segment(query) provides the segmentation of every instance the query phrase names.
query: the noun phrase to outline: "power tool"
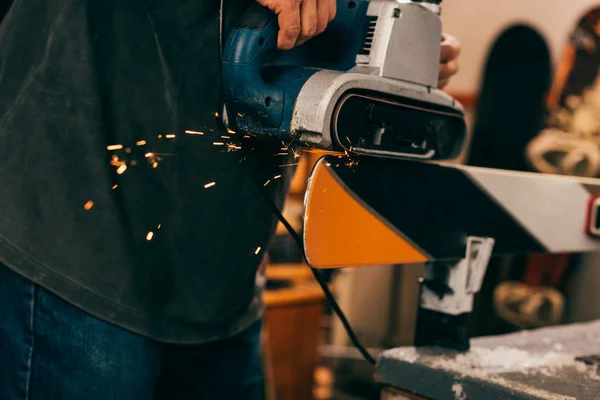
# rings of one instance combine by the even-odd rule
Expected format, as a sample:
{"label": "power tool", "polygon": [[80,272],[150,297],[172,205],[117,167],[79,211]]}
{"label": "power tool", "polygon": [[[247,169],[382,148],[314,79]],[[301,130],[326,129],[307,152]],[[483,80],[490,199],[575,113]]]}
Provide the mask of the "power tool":
{"label": "power tool", "polygon": [[261,139],[282,140],[287,143],[294,141],[308,147],[379,157],[430,160],[452,159],[459,154],[465,142],[466,130],[463,108],[455,99],[437,88],[442,34],[440,16],[441,0],[339,0],[336,16],[324,33],[289,51],[276,51],[278,20],[272,12],[257,4],[250,7],[229,34],[223,50],[224,122],[228,128],[237,132],[247,132]]}

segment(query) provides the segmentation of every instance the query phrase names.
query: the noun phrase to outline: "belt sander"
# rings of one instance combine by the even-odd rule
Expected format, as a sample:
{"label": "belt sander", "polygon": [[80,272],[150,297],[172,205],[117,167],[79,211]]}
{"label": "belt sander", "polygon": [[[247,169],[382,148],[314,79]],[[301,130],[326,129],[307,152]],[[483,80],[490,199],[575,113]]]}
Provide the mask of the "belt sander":
{"label": "belt sander", "polygon": [[379,265],[424,264],[415,343],[420,346],[438,345],[464,351],[469,348],[467,318],[472,309],[474,295],[480,289],[490,257],[519,254],[580,252],[600,252],[600,180],[512,172],[443,163],[457,156],[465,145],[466,127],[462,105],[437,88],[441,37],[440,0],[337,0],[337,14],[324,33],[291,51],[276,51],[278,27],[274,14],[256,4],[243,15],[228,37],[223,50],[224,122],[229,129],[254,135],[258,140],[293,142],[312,148],[348,153],[351,162],[332,155],[321,158],[312,171],[306,192],[303,243],[308,264],[317,269]]}
{"label": "belt sander", "polygon": [[460,151],[467,135],[462,106],[446,93],[437,89],[440,57],[441,28],[439,0],[417,1],[389,0],[338,0],[338,13],[324,33],[290,51],[276,52],[278,25],[274,14],[257,4],[250,7],[230,33],[223,49],[223,73],[225,104],[223,115],[226,126],[237,132],[247,132],[261,139],[282,140],[287,143],[293,141],[309,147],[380,157],[434,160],[454,158]]}

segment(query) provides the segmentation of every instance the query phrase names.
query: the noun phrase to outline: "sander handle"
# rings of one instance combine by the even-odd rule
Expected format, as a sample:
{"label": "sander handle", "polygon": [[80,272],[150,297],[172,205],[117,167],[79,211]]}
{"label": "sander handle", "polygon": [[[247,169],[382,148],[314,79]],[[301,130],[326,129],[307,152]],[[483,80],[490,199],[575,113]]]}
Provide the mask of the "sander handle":
{"label": "sander handle", "polygon": [[[285,93],[282,87],[273,83],[265,82],[262,75],[262,66],[267,58],[276,51],[278,28],[277,18],[274,13],[255,2],[239,19],[227,37],[223,52],[222,69],[223,87],[229,122],[238,121],[248,114],[249,120],[253,116],[260,116],[262,128],[279,128],[282,124],[284,97]],[[232,128],[247,129],[246,126]]]}

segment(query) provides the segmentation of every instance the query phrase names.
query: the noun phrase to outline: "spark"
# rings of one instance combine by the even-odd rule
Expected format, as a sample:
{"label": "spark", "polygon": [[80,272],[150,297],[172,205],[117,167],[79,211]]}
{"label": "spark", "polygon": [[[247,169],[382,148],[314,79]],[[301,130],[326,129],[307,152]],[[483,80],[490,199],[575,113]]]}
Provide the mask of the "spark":
{"label": "spark", "polygon": [[274,154],[274,156],[286,156],[290,154],[288,153],[276,153],[278,154]]}
{"label": "spark", "polygon": [[204,133],[200,131],[186,130],[185,132],[186,134],[195,135],[204,135]]}
{"label": "spark", "polygon": [[146,156],[144,157],[149,158],[154,156],[154,153],[150,152],[149,152],[144,155]]}
{"label": "spark", "polygon": [[158,137],[160,140],[162,138],[162,134],[159,134]]}
{"label": "spark", "polygon": [[137,165],[137,161],[135,160],[131,160],[131,165],[133,166]]}
{"label": "spark", "polygon": [[237,114],[239,117],[243,117],[243,114],[242,114],[238,112]]}
{"label": "spark", "polygon": [[233,143],[227,143],[228,151],[229,152],[240,150],[242,149],[242,147],[237,145]]}
{"label": "spark", "polygon": [[226,139],[232,139],[230,138],[232,137],[228,136],[223,135],[223,136],[220,137]]}
{"label": "spark", "polygon": [[217,112],[214,113],[215,117],[219,117],[219,113]]}
{"label": "spark", "polygon": [[218,146],[222,146],[225,144],[222,142],[213,142],[213,145]]}
{"label": "spark", "polygon": [[86,202],[86,204],[84,206],[84,210],[88,211],[89,210],[93,207],[94,203],[94,202],[90,200],[91,201]]}
{"label": "spark", "polygon": [[295,160],[296,159],[300,157],[301,156],[300,153],[298,153],[292,149],[291,150],[293,154]]}
{"label": "spark", "polygon": [[256,255],[258,255],[259,254],[261,250],[261,246],[258,246],[254,253]]}
{"label": "spark", "polygon": [[216,182],[211,182],[206,184],[205,183],[204,188],[208,188],[212,187],[216,185]]}
{"label": "spark", "polygon": [[107,150],[111,151],[114,150],[118,150],[123,149],[123,145],[119,144],[114,144],[116,145],[111,145],[107,146]]}
{"label": "spark", "polygon": [[165,137],[169,139],[175,138],[177,136],[174,134],[167,134]]}
{"label": "spark", "polygon": [[141,146],[146,145],[147,142],[144,140],[139,140],[141,141],[137,141],[136,144],[137,146]]}
{"label": "spark", "polygon": [[154,234],[151,230],[146,236],[146,240],[148,241],[152,240],[152,239],[154,235]]}
{"label": "spark", "polygon": [[231,134],[236,134],[236,132],[228,128],[227,127],[227,132]]}
{"label": "spark", "polygon": [[116,170],[117,174],[123,174],[127,168],[128,167],[124,164],[123,164]]}
{"label": "spark", "polygon": [[130,148],[126,148],[125,151],[127,153],[131,153],[131,149]]}
{"label": "spark", "polygon": [[300,163],[291,163],[293,164],[287,164],[281,165],[278,167],[287,167],[296,166]]}
{"label": "spark", "polygon": [[157,230],[161,228],[162,224],[160,224],[157,226]]}
{"label": "spark", "polygon": [[275,175],[273,179],[277,179],[281,178],[281,175],[276,175],[276,177]]}
{"label": "spark", "polygon": [[158,162],[154,161],[156,162],[153,162],[152,166],[153,168],[157,168],[158,164]]}
{"label": "spark", "polygon": [[115,190],[118,186],[118,184],[114,184],[116,185],[113,185],[112,190]]}
{"label": "spark", "polygon": [[267,180],[263,186],[267,186],[271,181],[272,180]]}

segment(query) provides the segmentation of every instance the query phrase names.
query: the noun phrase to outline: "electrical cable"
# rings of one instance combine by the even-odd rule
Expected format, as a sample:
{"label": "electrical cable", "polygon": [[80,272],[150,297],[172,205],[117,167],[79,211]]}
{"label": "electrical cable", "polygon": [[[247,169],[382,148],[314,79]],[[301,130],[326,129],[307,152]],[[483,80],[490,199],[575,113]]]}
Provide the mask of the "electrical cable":
{"label": "electrical cable", "polygon": [[[250,173],[252,179],[268,204],[272,212],[285,227],[297,245],[305,261],[310,268],[315,278],[325,295],[329,305],[341,321],[353,345],[357,348],[366,361],[373,365],[376,365],[376,360],[361,343],[330,290],[320,270],[314,267],[309,261],[305,251],[302,239],[283,215],[263,185],[255,179],[255,177]],[[224,36],[224,0],[220,0],[219,19],[219,38],[220,58],[222,63],[223,58]]]}
{"label": "electrical cable", "polygon": [[298,247],[305,261],[312,271],[314,276],[324,293],[330,306],[334,311],[342,323],[350,339],[353,344],[370,364],[374,365],[377,361],[360,342],[342,310],[335,299],[319,269],[313,267],[307,258],[302,239],[283,215],[262,184],[253,179],[259,190],[271,208],[273,213],[286,228]]}

